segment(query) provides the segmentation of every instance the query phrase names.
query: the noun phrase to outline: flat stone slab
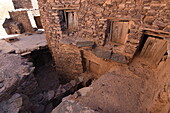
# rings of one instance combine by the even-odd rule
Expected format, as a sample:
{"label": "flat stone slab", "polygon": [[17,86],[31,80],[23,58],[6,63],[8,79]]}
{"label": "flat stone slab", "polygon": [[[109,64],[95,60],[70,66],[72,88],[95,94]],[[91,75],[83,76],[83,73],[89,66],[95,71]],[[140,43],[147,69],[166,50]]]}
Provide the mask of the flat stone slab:
{"label": "flat stone slab", "polygon": [[98,47],[92,50],[92,52],[98,57],[106,59],[110,59],[111,55],[111,52],[113,51],[109,50],[105,50],[104,48],[100,48]]}
{"label": "flat stone slab", "polygon": [[129,63],[129,61],[130,59],[123,55],[116,53],[112,53],[111,58],[110,59],[116,62],[125,64]]}
{"label": "flat stone slab", "polygon": [[80,48],[81,47],[91,47],[95,44],[94,43],[93,41],[77,41],[76,44],[76,46]]}
{"label": "flat stone slab", "polygon": [[60,40],[59,39],[60,44],[68,44],[68,45],[76,43],[74,42],[76,41],[69,38],[64,38]]}
{"label": "flat stone slab", "polygon": [[34,34],[29,36],[25,36],[24,34],[22,35],[16,37],[18,37],[18,41],[10,43],[9,43],[4,40],[0,40],[0,52],[3,53],[15,52],[15,53],[19,54],[27,52],[32,52],[30,51],[38,50],[39,48],[47,46],[47,43],[46,39],[45,34]]}

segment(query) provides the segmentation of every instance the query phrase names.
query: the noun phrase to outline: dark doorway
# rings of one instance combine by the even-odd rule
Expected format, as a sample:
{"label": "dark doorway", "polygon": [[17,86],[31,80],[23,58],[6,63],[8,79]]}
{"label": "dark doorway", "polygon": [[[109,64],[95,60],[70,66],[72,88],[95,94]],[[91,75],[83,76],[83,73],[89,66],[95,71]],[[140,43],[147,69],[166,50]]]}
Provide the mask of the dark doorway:
{"label": "dark doorway", "polygon": [[36,23],[38,29],[43,29],[40,16],[35,16],[34,19]]}

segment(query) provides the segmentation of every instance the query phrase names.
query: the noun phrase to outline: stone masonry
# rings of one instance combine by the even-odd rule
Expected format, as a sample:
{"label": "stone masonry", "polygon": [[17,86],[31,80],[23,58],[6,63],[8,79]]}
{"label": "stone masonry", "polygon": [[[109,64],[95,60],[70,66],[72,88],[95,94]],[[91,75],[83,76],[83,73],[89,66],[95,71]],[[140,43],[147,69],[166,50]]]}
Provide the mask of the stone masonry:
{"label": "stone masonry", "polygon": [[[60,60],[59,58],[62,53],[63,46],[61,46],[60,41],[62,39],[69,39],[73,40],[77,42],[82,42],[86,44],[82,47],[77,46],[79,49],[79,51],[90,51],[99,58],[107,60],[106,62],[110,61],[111,62],[115,61],[121,63],[129,63],[132,59],[139,45],[139,43],[143,34],[142,29],[147,28],[157,30],[161,30],[165,32],[170,32],[170,4],[169,0],[141,0],[137,1],[133,0],[61,0],[39,0],[39,4],[42,22],[44,28],[46,33],[48,44],[52,52],[57,65],[61,66]],[[70,64],[75,63],[75,59],[68,62],[74,55],[69,57],[69,59],[65,59],[65,62],[62,62],[63,68],[56,68],[63,71],[68,69]],[[113,33],[115,29],[125,33],[116,35],[124,37],[120,42],[122,44],[113,42],[118,39],[113,39]],[[70,19],[76,26],[77,25],[76,29],[69,29],[71,24]],[[89,46],[87,42],[88,41],[94,42],[90,49],[83,48]],[[75,64],[69,72],[74,72],[76,68]],[[68,41],[64,44],[70,46],[70,44],[75,45]],[[115,23],[118,25],[123,26],[121,31]],[[94,62],[96,63],[100,65],[99,62]],[[83,53],[81,57],[84,57]],[[68,50],[72,48],[70,47]],[[72,26],[70,27],[76,27]]]}
{"label": "stone masonry", "polygon": [[34,32],[33,28],[30,21],[29,16],[26,10],[22,10],[24,11],[13,11],[9,12],[10,16],[12,19],[12,20],[22,23],[23,27],[26,33],[27,32]]}
{"label": "stone masonry", "polygon": [[37,0],[12,0],[13,4],[14,4],[14,8],[17,9],[38,9],[38,4]]}
{"label": "stone masonry", "polygon": [[12,0],[13,4],[14,4],[14,8],[17,9],[23,8],[24,9],[32,9],[33,7],[31,1],[32,0]]}

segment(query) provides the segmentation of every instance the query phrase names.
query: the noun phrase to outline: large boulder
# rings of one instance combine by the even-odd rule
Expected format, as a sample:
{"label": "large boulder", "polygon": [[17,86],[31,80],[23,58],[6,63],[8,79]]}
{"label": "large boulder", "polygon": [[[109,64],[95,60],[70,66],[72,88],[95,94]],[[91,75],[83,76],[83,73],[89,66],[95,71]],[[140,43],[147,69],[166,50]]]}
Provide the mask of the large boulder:
{"label": "large boulder", "polygon": [[91,109],[87,107],[85,107],[76,102],[72,100],[67,100],[63,102],[52,111],[52,113],[98,113],[98,112]]}
{"label": "large boulder", "polygon": [[18,94],[14,94],[9,100],[5,100],[1,102],[0,103],[0,112],[3,113],[18,113],[22,111],[22,112],[26,112],[29,108],[30,107],[30,103],[28,98],[27,96]]}

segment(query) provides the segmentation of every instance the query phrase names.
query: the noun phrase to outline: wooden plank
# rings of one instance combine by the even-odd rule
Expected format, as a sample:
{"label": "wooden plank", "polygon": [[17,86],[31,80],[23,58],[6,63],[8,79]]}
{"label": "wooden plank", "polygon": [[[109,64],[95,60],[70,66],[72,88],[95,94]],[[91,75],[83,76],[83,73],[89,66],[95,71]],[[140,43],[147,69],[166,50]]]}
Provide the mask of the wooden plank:
{"label": "wooden plank", "polygon": [[136,20],[140,20],[140,19],[128,17],[103,17],[112,21],[125,21]]}
{"label": "wooden plank", "polygon": [[76,10],[65,10],[65,12],[76,12]]}
{"label": "wooden plank", "polygon": [[128,31],[129,23],[127,22],[121,22],[123,25],[122,26],[120,38],[120,42],[123,44],[126,43]]}
{"label": "wooden plank", "polygon": [[147,28],[143,28],[142,30],[147,31],[157,32],[158,33],[170,35],[170,32],[166,32],[162,30],[159,30]]}
{"label": "wooden plank", "polygon": [[65,7],[61,8],[57,7],[58,8],[53,7],[52,9],[61,10],[75,10],[79,8],[77,7],[78,8],[73,8]]}
{"label": "wooden plank", "polygon": [[157,64],[158,66],[158,64],[164,55],[167,51],[167,41],[164,40],[151,37],[148,37],[148,38],[141,52],[140,56],[145,59],[150,63],[156,66]]}
{"label": "wooden plank", "polygon": [[73,30],[77,29],[78,24],[77,19],[77,13],[75,12],[65,12],[68,13],[68,29],[69,31],[73,31]]}
{"label": "wooden plank", "polygon": [[143,56],[143,58],[148,59],[149,59],[150,53],[151,50],[154,45],[155,39],[150,37],[149,37],[147,41],[149,42],[147,46],[146,44],[147,47]]}
{"label": "wooden plank", "polygon": [[[164,41],[160,39],[156,39],[155,37],[155,40],[151,50],[150,49],[150,53],[149,60],[148,61],[152,62],[150,63],[156,65],[156,59],[159,55],[158,52],[160,52],[162,47],[163,47],[164,43]],[[163,55],[162,56],[163,58]]]}
{"label": "wooden plank", "polygon": [[126,35],[127,37],[129,23],[127,22],[112,22],[111,29],[111,41],[114,42],[124,44],[126,41],[126,37],[127,39]]}
{"label": "wooden plank", "polygon": [[157,56],[154,60],[154,62],[158,65],[164,55],[167,51],[167,42],[165,41],[161,44],[163,44],[162,48],[159,49],[161,50],[157,52]]}
{"label": "wooden plank", "polygon": [[150,39],[148,38],[145,43],[143,48],[142,49],[142,50],[140,54],[141,57],[144,57],[146,52],[149,47],[148,47],[150,44]]}
{"label": "wooden plank", "polygon": [[146,51],[144,58],[145,58],[149,61],[152,60],[152,56],[154,55],[154,52],[156,44],[156,39],[151,37],[149,37],[150,42],[149,45],[149,46]]}
{"label": "wooden plank", "polygon": [[111,41],[116,42],[117,42],[118,32],[118,27],[117,22],[112,22],[111,36]]}
{"label": "wooden plank", "polygon": [[157,34],[149,31],[145,31],[144,34],[154,36],[164,38],[170,38],[170,35],[161,34]]}
{"label": "wooden plank", "polygon": [[73,12],[67,12],[68,14],[68,29],[71,30],[74,28],[74,17]]}
{"label": "wooden plank", "polygon": [[74,12],[74,29],[77,29],[78,25],[78,19],[77,12]]}

